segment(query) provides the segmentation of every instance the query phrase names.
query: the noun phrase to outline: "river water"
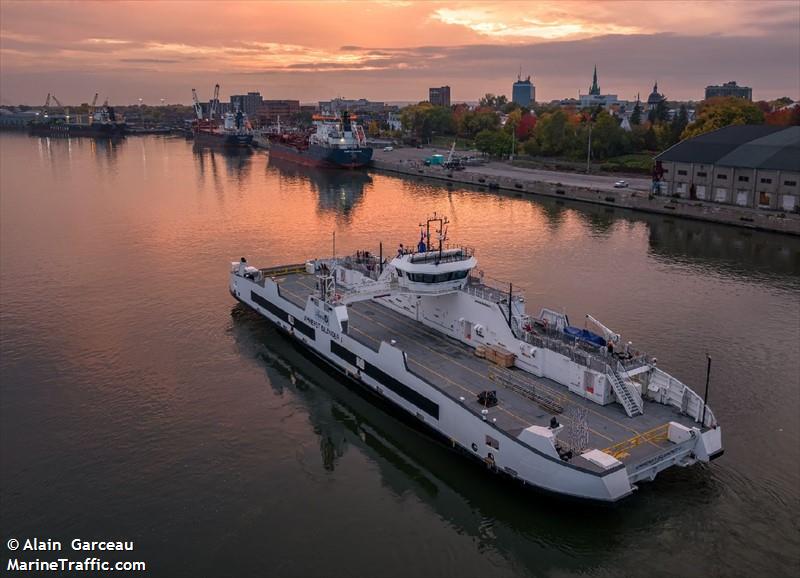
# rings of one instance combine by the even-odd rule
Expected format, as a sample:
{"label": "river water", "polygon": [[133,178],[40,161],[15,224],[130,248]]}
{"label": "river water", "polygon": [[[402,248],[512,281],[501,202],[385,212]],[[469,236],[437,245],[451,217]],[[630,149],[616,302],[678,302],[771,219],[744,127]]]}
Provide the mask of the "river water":
{"label": "river water", "polygon": [[[131,137],[121,143],[2,134],[0,140],[1,351],[0,450],[2,538],[133,539],[136,560],[146,560],[149,576],[779,576],[800,574],[800,239],[616,209],[455,187],[375,173],[317,171],[269,161],[267,154],[231,155],[199,149],[181,138]],[[260,267],[331,254],[334,234],[338,254],[416,241],[419,221],[434,210],[449,215],[451,240],[474,247],[485,275],[525,288],[529,312],[547,306],[567,310],[576,325],[589,312],[659,359],[660,365],[701,392],[707,351],[713,358],[710,404],[723,428],[725,455],[710,465],[666,472],[615,508],[567,502],[502,483],[381,410],[310,361],[262,319],[236,305],[226,290],[229,262],[244,256]],[[49,558],[42,552],[20,554],[20,559]]]}

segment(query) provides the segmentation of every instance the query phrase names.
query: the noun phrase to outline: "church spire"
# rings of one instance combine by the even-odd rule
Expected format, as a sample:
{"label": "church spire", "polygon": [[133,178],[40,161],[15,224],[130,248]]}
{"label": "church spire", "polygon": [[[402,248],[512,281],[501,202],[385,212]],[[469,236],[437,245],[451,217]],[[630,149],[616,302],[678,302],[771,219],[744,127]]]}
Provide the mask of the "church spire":
{"label": "church spire", "polygon": [[600,95],[600,89],[598,85],[597,78],[597,68],[595,64],[594,69],[593,80],[592,85],[590,88],[589,94],[592,95]]}

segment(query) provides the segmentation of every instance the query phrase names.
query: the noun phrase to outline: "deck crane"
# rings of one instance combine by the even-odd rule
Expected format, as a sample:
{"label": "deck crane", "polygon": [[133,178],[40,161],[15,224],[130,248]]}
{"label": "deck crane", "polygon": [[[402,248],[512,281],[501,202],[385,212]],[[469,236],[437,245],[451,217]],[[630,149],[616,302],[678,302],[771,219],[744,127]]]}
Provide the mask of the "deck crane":
{"label": "deck crane", "polygon": [[218,83],[215,85],[213,98],[210,104],[209,116],[209,120],[213,120],[217,110],[219,95],[220,86]]}
{"label": "deck crane", "polygon": [[193,103],[195,111],[198,121],[203,121],[202,108],[198,98],[196,89],[193,88],[192,91]]}
{"label": "deck crane", "polygon": [[599,321],[590,314],[586,314],[587,321],[591,322],[602,331],[606,340],[614,343],[618,343],[620,339],[620,335],[614,332]]}

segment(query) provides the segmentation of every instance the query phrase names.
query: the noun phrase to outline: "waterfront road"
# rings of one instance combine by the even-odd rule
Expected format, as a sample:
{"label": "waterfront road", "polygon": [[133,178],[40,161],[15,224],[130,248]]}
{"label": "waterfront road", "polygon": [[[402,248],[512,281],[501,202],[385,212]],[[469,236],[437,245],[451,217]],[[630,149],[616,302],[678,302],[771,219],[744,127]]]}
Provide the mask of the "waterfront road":
{"label": "waterfront road", "polygon": [[[614,184],[622,177],[614,176],[562,172],[516,167],[500,162],[491,162],[475,167],[468,167],[465,171],[479,173],[483,175],[541,182],[557,185],[562,185],[603,190],[614,189]],[[434,154],[443,154],[446,158],[448,151],[440,149],[425,148],[421,149],[413,148],[397,148],[391,151],[385,151],[378,147],[374,153],[374,158],[379,161],[407,163],[413,165],[424,165],[424,159]],[[652,182],[649,178],[631,177],[625,176],[624,180],[629,183],[629,189],[640,191],[649,191]],[[469,154],[458,150],[458,156],[464,157]]]}

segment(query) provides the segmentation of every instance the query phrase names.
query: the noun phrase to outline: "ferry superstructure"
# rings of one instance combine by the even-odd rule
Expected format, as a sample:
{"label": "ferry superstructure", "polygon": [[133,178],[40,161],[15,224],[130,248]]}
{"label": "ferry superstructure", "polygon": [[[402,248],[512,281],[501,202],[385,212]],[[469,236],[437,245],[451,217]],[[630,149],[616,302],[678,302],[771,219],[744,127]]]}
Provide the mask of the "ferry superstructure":
{"label": "ferry superstructure", "polygon": [[526,313],[524,297],[510,287],[502,290],[475,273],[477,261],[471,248],[446,245],[447,219],[435,215],[425,223],[416,248],[401,247],[391,260],[362,251],[351,257],[313,259],[304,263],[260,269],[249,265],[244,258],[231,264],[229,289],[233,297],[258,312],[344,376],[394,405],[454,448],[482,462],[491,471],[546,491],[590,500],[614,502],[632,494],[640,482],[652,480],[666,468],[710,461],[723,454],[721,430],[711,409],[696,392],[661,369],[654,358],[633,350],[620,336],[589,315],[586,322],[601,333],[570,326],[567,315],[544,307],[536,317]]}

